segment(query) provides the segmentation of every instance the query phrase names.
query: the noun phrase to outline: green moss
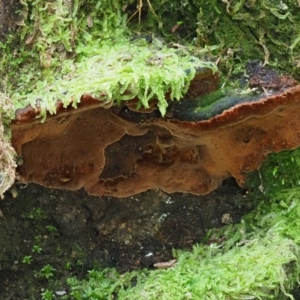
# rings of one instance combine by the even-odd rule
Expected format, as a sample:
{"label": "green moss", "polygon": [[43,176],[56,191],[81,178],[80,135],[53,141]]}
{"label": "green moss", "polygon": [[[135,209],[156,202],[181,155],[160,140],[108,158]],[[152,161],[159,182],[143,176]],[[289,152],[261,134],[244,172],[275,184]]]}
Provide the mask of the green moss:
{"label": "green moss", "polygon": [[[121,101],[136,98],[140,100],[138,107],[142,106],[147,107],[150,99],[157,99],[160,111],[164,115],[168,104],[165,97],[169,91],[171,100],[179,100],[187,91],[190,82],[194,76],[196,68],[203,67],[211,68],[214,72],[218,69],[214,64],[200,60],[192,55],[185,49],[170,48],[159,39],[148,36],[154,42],[148,42],[143,38],[138,36],[130,40],[128,29],[126,25],[126,15],[122,10],[122,1],[64,1],[54,0],[46,2],[38,0],[32,1],[27,0],[23,4],[24,24],[20,31],[20,48],[13,52],[7,47],[1,62],[1,67],[3,75],[2,86],[11,97],[16,109],[30,104],[34,107],[38,101],[44,115],[47,109],[50,113],[55,113],[55,102],[60,99],[67,107],[71,102],[75,108],[83,94],[87,93],[107,103],[120,104]],[[14,40],[8,40],[8,44],[15,44]],[[13,76],[18,71],[19,77]]]}
{"label": "green moss", "polygon": [[[211,63],[202,61],[196,58],[192,58],[188,53],[164,46],[159,40],[155,39],[150,44],[143,40],[130,41],[126,39],[121,39],[117,42],[108,41],[99,48],[94,45],[94,49],[90,44],[88,50],[82,48],[84,52],[90,51],[88,55],[76,62],[69,60],[64,61],[59,74],[49,69],[44,80],[36,82],[34,89],[30,91],[31,83],[27,90],[23,86],[14,92],[12,98],[16,106],[23,106],[29,103],[34,106],[38,98],[42,109],[55,113],[55,104],[58,98],[66,105],[72,102],[75,107],[80,100],[81,95],[87,93],[102,100],[106,103],[111,102],[118,104],[122,101],[132,99],[137,97],[140,101],[139,106],[147,107],[150,99],[158,99],[158,106],[163,116],[168,105],[165,96],[170,90],[172,99],[180,99],[187,90],[190,82],[194,76],[197,67],[207,67],[216,70],[215,66]],[[31,82],[31,73],[24,74],[23,82]]]}
{"label": "green moss", "polygon": [[[83,58],[90,57],[92,52],[104,42],[114,37],[119,38],[126,34],[125,15],[121,15],[120,1],[88,1],[71,0],[67,1],[57,0],[42,1],[38,0],[27,0],[22,2],[23,6],[23,22],[18,33],[13,38],[9,38],[3,48],[3,55],[1,61],[2,87],[13,99],[16,108],[32,103],[32,98],[36,94],[43,93],[34,101],[43,99],[43,95],[55,92],[58,96],[61,91],[54,91],[53,85],[64,77],[68,80],[71,74],[76,68],[75,64]],[[48,103],[51,111],[53,103]],[[46,89],[41,91],[41,85]],[[25,99],[28,94],[28,100]]]}
{"label": "green moss", "polygon": [[[7,43],[2,45],[2,58],[0,62],[2,90],[9,94],[17,108],[29,103],[34,105],[36,100],[42,99],[42,107],[54,112],[54,99],[62,99],[65,105],[72,102],[76,105],[80,98],[80,93],[101,93],[100,86],[98,90],[80,85],[81,89],[72,87],[72,84],[77,85],[76,79],[86,73],[90,80],[91,73],[86,68],[100,55],[105,56],[104,50],[110,48],[110,55],[117,57],[123,56],[123,67],[127,61],[130,69],[137,63],[136,70],[117,74],[125,78],[131,72],[133,77],[131,83],[126,82],[131,86],[129,95],[142,97],[139,105],[147,107],[149,98],[158,98],[160,110],[163,114],[167,104],[162,94],[171,87],[174,100],[184,95],[193,73],[183,77],[184,66],[180,66],[182,53],[176,57],[176,51],[169,49],[175,63],[170,62],[160,76],[170,77],[165,80],[153,81],[154,74],[148,81],[144,72],[139,72],[141,64],[135,60],[129,61],[134,50],[129,48],[129,35],[141,35],[141,31],[151,36],[153,32],[162,35],[174,44],[190,42],[184,50],[189,49],[201,57],[205,55],[213,59],[219,59],[219,67],[228,75],[241,73],[243,64],[249,59],[259,58],[284,70],[293,72],[296,76],[300,75],[297,55],[300,45],[300,18],[297,13],[298,5],[292,1],[282,2],[264,0],[260,2],[254,1],[246,2],[238,0],[230,1],[210,1],[206,0],[150,1],[117,0],[113,1],[80,0],[50,0],[46,2],[39,0],[22,0],[23,8],[22,12],[23,22],[18,33],[19,40],[9,39]],[[119,80],[120,94],[116,90],[116,83],[109,88],[109,77],[104,92],[108,94],[107,102],[113,99],[118,103],[130,97],[124,94],[123,79]],[[162,49],[161,45],[156,48],[148,45],[139,46],[137,52],[142,52],[140,58],[149,56],[149,47],[152,52],[162,50],[165,59],[167,55],[167,48]],[[153,69],[161,67],[157,57],[145,59],[145,69],[149,70],[149,60],[153,65]],[[113,67],[118,65],[120,61],[109,60]],[[180,96],[177,90],[172,90],[177,86],[182,88]],[[178,29],[172,33],[172,28],[180,22]],[[92,85],[98,82],[93,77]],[[194,65],[200,65],[198,60]],[[141,80],[136,78],[141,74]],[[191,57],[185,53],[187,59]],[[132,81],[136,82],[134,88]]]}
{"label": "green moss", "polygon": [[[204,54],[212,59],[218,59],[220,68],[225,72],[227,77],[233,74],[241,74],[244,63],[250,59],[259,58],[286,71],[290,71],[299,78],[299,72],[300,22],[298,11],[298,4],[293,1],[247,1],[235,0],[231,1],[185,0],[171,1],[145,0],[141,1],[127,0],[102,1],[90,0],[81,1],[77,0],[27,0],[22,2],[23,8],[21,12],[23,19],[18,34],[19,41],[9,37],[7,44],[2,44],[2,58],[0,62],[2,90],[11,95],[17,108],[47,96],[42,106],[53,112],[53,98],[64,98],[64,103],[68,104],[66,98],[76,103],[81,95],[72,93],[71,87],[66,96],[66,82],[60,86],[56,82],[71,79],[70,87],[72,85],[74,72],[85,71],[83,65],[94,56],[103,55],[102,50],[113,44],[121,44],[131,35],[140,35],[142,31],[149,35],[155,32],[174,44],[190,42],[186,47],[202,58]],[[173,76],[174,81],[165,80],[161,91],[147,91],[147,87],[153,81],[145,82],[145,77],[139,81],[133,94],[144,96],[139,105],[147,106],[148,97],[159,97],[160,108],[163,114],[167,103],[160,96],[165,90],[178,84],[178,76]],[[183,95],[192,76],[185,76],[185,83],[180,85]],[[124,100],[113,92],[116,86],[112,86],[108,94],[117,96],[116,101]],[[76,93],[89,92],[88,89],[77,89]],[[180,23],[176,31],[172,32],[173,26]],[[175,63],[173,73],[180,69]],[[171,56],[175,57],[175,51],[171,51]],[[145,45],[145,53],[150,48]],[[173,95],[178,95],[178,91],[173,91]],[[121,51],[115,46],[114,51]],[[138,51],[143,51],[141,46]]]}
{"label": "green moss", "polygon": [[263,163],[259,171],[254,172],[250,174],[249,173],[247,186],[250,188],[256,186],[256,187],[260,186],[260,189],[266,194],[279,192],[284,189],[294,188],[300,186],[300,148],[297,149],[288,151],[282,151],[278,153],[269,154],[267,158]]}
{"label": "green moss", "polygon": [[299,2],[290,0],[288,1],[272,1],[268,0],[256,1],[245,1],[241,0],[223,1],[194,0],[200,8],[198,16],[197,40],[197,44],[201,46],[212,45],[216,44],[221,45],[221,50],[218,55],[221,59],[220,66],[228,70],[232,68],[234,73],[236,68],[240,63],[244,63],[250,59],[260,59],[283,70],[292,74],[300,79],[299,65],[300,35],[300,29]]}

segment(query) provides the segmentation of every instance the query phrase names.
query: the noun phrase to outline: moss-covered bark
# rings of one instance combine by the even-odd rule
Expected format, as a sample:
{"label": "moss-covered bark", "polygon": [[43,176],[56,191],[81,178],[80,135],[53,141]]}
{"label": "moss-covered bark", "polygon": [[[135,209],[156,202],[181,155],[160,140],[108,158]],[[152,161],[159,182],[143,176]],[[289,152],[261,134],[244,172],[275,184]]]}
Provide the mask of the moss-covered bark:
{"label": "moss-covered bark", "polygon": [[[132,12],[130,7],[130,1],[42,1],[36,1],[22,1],[22,21],[15,35],[9,37],[7,43],[3,45],[3,54],[0,66],[2,70],[2,89],[8,92],[16,108],[23,107],[29,104],[35,107],[37,99],[43,111],[55,112],[55,103],[59,98],[66,105],[73,102],[74,106],[79,102],[82,94],[88,93],[96,97],[104,94],[107,101],[118,102],[131,99],[137,96],[140,101],[139,106],[147,107],[149,100],[153,98],[158,99],[158,106],[163,115],[168,104],[164,98],[167,92],[171,92],[171,99],[179,99],[187,90],[190,81],[195,74],[195,68],[206,67],[216,70],[215,66],[209,62],[201,62],[196,56],[192,57],[186,48],[169,48],[164,41],[154,37],[151,33],[137,34],[128,27],[130,19],[137,15],[142,24],[141,16],[143,8],[140,2],[138,7]],[[154,18],[159,18],[149,0],[147,9]]]}
{"label": "moss-covered bark", "polygon": [[203,0],[200,5],[200,11],[198,15],[197,42],[202,46],[206,44],[213,45],[220,45],[220,54],[225,58],[227,57],[233,64],[256,58],[262,59],[267,64],[275,66],[294,75],[299,79],[300,74],[299,69],[300,29],[299,3],[293,0],[287,1],[272,1],[268,0],[256,1],[244,1],[240,0],[228,1],[207,1]]}
{"label": "moss-covered bark", "polygon": [[63,68],[67,61],[76,62],[87,56],[95,55],[95,47],[100,47],[109,40],[116,43],[125,36],[150,36],[154,33],[174,45],[184,45],[196,55],[216,61],[226,77],[232,74],[241,74],[246,61],[250,59],[260,59],[269,64],[300,77],[299,67],[300,29],[299,4],[295,1],[248,1],[236,0],[232,1],[184,0],[173,1],[143,0],[120,0],[110,1],[80,0],[58,1],[24,0],[20,2],[11,0],[8,4],[2,0],[2,28],[11,28],[2,32],[2,41],[5,33],[9,43],[2,43],[0,67],[2,89],[12,94],[20,90],[26,95],[36,88],[36,81],[50,81],[59,73],[69,74],[71,67]]}

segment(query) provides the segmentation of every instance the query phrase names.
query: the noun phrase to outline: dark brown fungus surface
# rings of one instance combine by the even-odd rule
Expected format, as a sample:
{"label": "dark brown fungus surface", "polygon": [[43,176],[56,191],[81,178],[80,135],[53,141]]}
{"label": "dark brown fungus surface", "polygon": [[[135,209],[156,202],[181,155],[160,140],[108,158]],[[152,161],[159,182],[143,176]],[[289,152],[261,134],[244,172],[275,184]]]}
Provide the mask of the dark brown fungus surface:
{"label": "dark brown fungus surface", "polygon": [[268,153],[280,151],[284,149],[293,149],[300,146],[300,86],[298,85],[269,96],[262,96],[255,101],[238,104],[209,119],[200,121],[188,121],[173,117],[163,118],[156,112],[139,113],[124,107],[102,108],[100,102],[86,95],[78,109],[67,108],[53,116],[49,116],[43,124],[39,123],[35,120],[27,120],[19,114],[12,124],[12,142],[18,154],[24,158],[24,163],[18,167],[19,177],[22,182],[34,182],[48,187],[75,190],[84,187],[91,195],[108,195],[118,197],[124,197],[136,194],[146,190],[159,188],[169,193],[180,192],[199,194],[206,194],[218,187],[225,178],[233,176],[241,187],[248,172],[258,169]]}

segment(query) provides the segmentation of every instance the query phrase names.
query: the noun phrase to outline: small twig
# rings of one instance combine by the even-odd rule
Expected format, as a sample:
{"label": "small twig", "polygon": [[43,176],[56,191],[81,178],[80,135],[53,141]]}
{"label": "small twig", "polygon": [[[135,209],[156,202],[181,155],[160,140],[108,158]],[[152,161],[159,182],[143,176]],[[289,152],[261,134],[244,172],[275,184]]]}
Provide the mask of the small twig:
{"label": "small twig", "polygon": [[176,263],[176,259],[174,259],[168,262],[159,262],[154,264],[153,266],[158,269],[166,269],[172,267],[174,267]]}
{"label": "small twig", "polygon": [[[139,25],[141,22],[141,15],[143,4],[143,0],[139,0],[139,4],[137,4],[137,10],[131,15],[127,21],[127,24],[138,12],[139,20]],[[156,16],[157,16],[150,1],[151,0],[147,0],[147,2],[151,12]]]}

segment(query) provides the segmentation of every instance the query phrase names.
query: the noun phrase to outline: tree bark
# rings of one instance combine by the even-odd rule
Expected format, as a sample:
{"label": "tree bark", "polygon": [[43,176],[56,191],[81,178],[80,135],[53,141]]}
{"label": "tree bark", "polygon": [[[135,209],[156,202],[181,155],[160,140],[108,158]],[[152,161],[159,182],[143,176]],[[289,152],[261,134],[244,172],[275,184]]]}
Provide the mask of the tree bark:
{"label": "tree bark", "polygon": [[0,3],[0,41],[4,43],[7,38],[7,34],[17,34],[16,31],[18,26],[21,25],[22,15],[22,6],[19,0],[1,0]]}

